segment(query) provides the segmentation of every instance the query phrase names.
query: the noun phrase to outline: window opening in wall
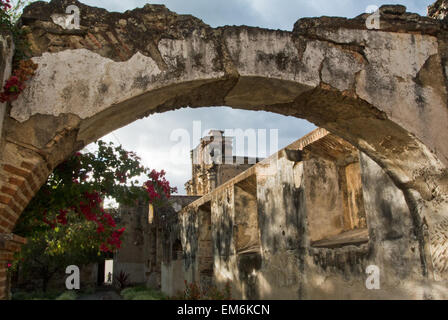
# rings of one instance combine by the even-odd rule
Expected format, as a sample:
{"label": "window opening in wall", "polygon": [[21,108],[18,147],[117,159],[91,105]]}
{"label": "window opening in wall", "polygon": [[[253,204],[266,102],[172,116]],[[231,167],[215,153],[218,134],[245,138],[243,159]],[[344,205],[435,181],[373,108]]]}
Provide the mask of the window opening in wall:
{"label": "window opening in wall", "polygon": [[361,168],[359,160],[359,151],[346,141],[331,134],[305,147],[306,157],[303,176],[305,181],[307,216],[310,242],[313,247],[321,247],[334,248],[349,245],[358,245],[368,242],[368,231],[361,176]]}
{"label": "window opening in wall", "polygon": [[257,192],[256,175],[251,175],[251,176],[235,184],[234,189],[235,213],[235,224],[234,229],[236,254],[241,254],[259,252],[260,250],[260,238],[258,224]]}

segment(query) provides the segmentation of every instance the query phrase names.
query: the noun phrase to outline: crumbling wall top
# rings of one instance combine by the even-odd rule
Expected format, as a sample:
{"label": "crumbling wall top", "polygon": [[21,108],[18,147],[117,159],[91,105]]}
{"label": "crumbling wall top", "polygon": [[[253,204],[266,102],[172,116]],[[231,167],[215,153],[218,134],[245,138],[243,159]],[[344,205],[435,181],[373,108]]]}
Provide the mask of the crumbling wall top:
{"label": "crumbling wall top", "polygon": [[[431,17],[420,16],[419,14],[407,12],[405,6],[399,5],[384,5],[379,8],[380,18],[380,31],[423,34],[436,35],[442,31],[448,30],[447,25]],[[318,30],[321,34],[324,30],[336,30],[340,28],[349,29],[367,30],[366,19],[370,14],[365,13],[351,19],[339,17],[330,17],[306,18],[299,19],[295,24],[293,32],[297,35],[305,35],[309,38],[317,34]]]}
{"label": "crumbling wall top", "polygon": [[[105,9],[88,6],[76,0],[53,0],[49,3],[41,1],[33,3],[25,8],[21,20],[24,27],[31,31],[32,36],[29,37],[33,56],[39,56],[45,52],[57,52],[68,49],[76,49],[85,48],[116,61],[125,61],[129,59],[137,52],[153,57],[158,55],[157,45],[161,38],[176,39],[183,39],[194,32],[205,38],[210,38],[212,28],[199,19],[189,15],[179,15],[169,10],[163,5],[147,4],[143,7],[121,13],[117,12],[109,12]],[[67,15],[66,10],[69,5],[74,5],[79,8],[80,24],[79,29],[67,29],[57,24],[58,19]]]}
{"label": "crumbling wall top", "polygon": [[445,19],[448,13],[448,1],[446,0],[437,0],[437,1],[428,7],[428,16],[433,18],[442,20]]}

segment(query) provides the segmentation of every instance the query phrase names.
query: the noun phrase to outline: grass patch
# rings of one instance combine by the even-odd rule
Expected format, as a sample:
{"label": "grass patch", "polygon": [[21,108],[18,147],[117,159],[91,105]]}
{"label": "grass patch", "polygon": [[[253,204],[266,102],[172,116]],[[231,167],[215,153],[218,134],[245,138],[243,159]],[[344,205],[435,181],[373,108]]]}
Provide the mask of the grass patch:
{"label": "grass patch", "polygon": [[137,286],[135,287],[131,287],[123,289],[120,293],[121,296],[126,300],[162,300],[167,299],[166,295],[159,291],[154,289],[147,288],[144,286]]}
{"label": "grass patch", "polygon": [[55,300],[76,300],[77,296],[77,293],[74,291],[66,291],[58,296]]}

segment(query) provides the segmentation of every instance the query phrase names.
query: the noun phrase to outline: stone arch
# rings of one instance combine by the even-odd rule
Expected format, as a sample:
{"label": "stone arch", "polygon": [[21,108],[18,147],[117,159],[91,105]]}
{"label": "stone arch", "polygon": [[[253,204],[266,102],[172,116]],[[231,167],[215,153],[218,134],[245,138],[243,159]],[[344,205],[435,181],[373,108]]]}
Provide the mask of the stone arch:
{"label": "stone arch", "polygon": [[[416,232],[420,238],[431,237],[435,251],[442,247],[447,204],[448,122],[446,64],[446,26],[437,20],[408,13],[403,6],[385,6],[381,8],[381,30],[367,30],[365,23],[367,14],[351,19],[326,17],[298,20],[292,32],[246,27],[223,27],[214,29],[192,16],[177,15],[162,6],[150,5],[120,14],[84,5],[74,0],[54,0],[49,3],[37,2],[25,9],[22,20],[23,28],[27,29],[34,61],[40,64],[37,73],[19,99],[9,106],[1,139],[0,204],[0,232],[10,233],[19,215],[55,166],[76,150],[111,131],[150,114],[187,106],[194,107],[223,105],[252,110],[263,110],[306,119],[344,138],[376,161],[403,191],[416,221]],[[63,29],[60,22],[69,3],[79,6],[82,16],[80,29]],[[431,254],[431,250],[422,239],[422,258],[427,274],[431,277],[433,265],[442,272],[447,261]]]}

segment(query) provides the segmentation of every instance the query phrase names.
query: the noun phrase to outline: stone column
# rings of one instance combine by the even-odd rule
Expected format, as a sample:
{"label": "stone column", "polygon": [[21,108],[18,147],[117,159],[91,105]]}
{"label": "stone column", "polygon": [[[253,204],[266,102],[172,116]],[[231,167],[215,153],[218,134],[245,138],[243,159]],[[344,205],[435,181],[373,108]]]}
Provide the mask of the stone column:
{"label": "stone column", "polygon": [[13,256],[15,252],[19,252],[21,250],[21,246],[26,243],[26,239],[18,236],[11,233],[0,233],[0,300],[9,299],[10,285],[9,280],[7,276],[7,264],[13,260]]}

